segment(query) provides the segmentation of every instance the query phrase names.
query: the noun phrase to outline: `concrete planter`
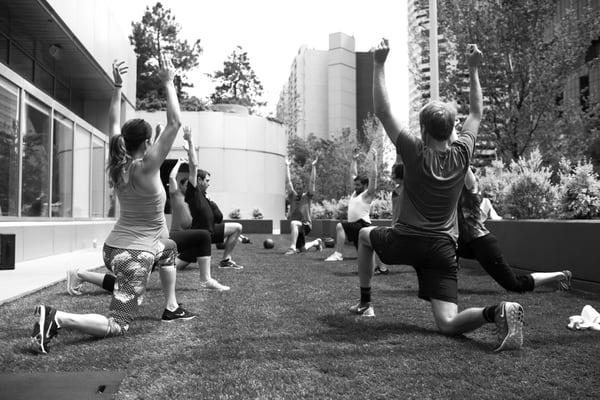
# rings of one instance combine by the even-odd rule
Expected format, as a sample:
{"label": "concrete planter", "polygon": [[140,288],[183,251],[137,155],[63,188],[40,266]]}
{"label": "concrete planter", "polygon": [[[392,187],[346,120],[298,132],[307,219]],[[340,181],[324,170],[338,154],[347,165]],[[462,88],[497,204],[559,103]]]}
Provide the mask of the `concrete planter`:
{"label": "concrete planter", "polygon": [[[309,235],[309,236],[314,237],[330,237],[335,239],[336,235],[336,224],[342,221],[334,219],[315,219],[312,221],[313,227]],[[290,234],[290,221],[286,220],[280,220],[280,234]],[[391,226],[391,220],[387,219],[382,219],[378,220],[372,220],[373,226]]]}
{"label": "concrete planter", "polygon": [[238,219],[232,220],[233,219],[228,219],[223,222],[239,223],[242,225],[243,229],[242,233],[245,234],[257,233],[261,233],[272,234],[273,230],[273,220],[242,219]]}
{"label": "concrete planter", "polygon": [[486,226],[497,238],[505,258],[515,268],[528,272],[544,272],[569,269],[573,274],[575,288],[596,292],[600,293],[600,267],[598,263],[600,256],[600,247],[597,242],[600,237],[600,221],[522,220],[487,221]]}

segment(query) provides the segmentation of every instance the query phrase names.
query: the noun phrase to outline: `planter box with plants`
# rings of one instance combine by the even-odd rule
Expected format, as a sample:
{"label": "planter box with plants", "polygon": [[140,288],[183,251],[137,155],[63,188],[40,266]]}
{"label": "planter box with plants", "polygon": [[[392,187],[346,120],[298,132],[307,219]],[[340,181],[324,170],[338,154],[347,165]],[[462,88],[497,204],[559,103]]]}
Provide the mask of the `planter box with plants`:
{"label": "planter box with plants", "polygon": [[243,234],[257,233],[261,233],[272,234],[273,230],[273,220],[268,220],[262,219],[263,217],[262,213],[256,208],[253,212],[253,219],[242,219],[240,209],[235,209],[229,213],[229,219],[224,220],[224,222],[233,222],[240,223],[243,228]]}

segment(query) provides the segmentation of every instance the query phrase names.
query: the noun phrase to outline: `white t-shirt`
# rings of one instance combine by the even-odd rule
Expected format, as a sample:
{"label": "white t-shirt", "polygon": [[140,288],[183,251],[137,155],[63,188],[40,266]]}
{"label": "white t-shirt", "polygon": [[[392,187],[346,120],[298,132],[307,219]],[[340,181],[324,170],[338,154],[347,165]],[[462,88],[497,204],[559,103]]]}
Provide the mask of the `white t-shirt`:
{"label": "white t-shirt", "polygon": [[370,216],[370,212],[371,202],[366,202],[365,197],[367,190],[365,190],[356,196],[356,192],[353,192],[349,200],[348,205],[348,222],[355,222],[361,219],[366,222],[370,224],[371,223]]}

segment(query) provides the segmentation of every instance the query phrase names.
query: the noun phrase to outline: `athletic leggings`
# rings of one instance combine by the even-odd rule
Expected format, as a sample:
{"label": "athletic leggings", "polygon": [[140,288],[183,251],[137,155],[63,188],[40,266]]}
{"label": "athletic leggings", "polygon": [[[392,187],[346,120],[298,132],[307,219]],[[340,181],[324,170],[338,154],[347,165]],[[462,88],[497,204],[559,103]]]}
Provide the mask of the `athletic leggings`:
{"label": "athletic leggings", "polygon": [[[197,257],[206,257],[211,255],[211,236],[209,231],[200,229],[191,229],[187,230],[171,232],[170,239],[175,242],[177,249],[180,253],[184,252],[193,256],[193,262],[195,262]],[[113,292],[115,287],[116,277],[110,274],[106,274],[103,280],[102,287],[109,292]]]}
{"label": "athletic leggings", "polygon": [[534,280],[530,274],[515,274],[503,257],[496,237],[491,233],[467,243],[459,241],[457,256],[468,259],[473,259],[477,260],[488,274],[499,284],[508,291],[521,293],[534,290]]}
{"label": "athletic leggings", "polygon": [[109,328],[106,336],[113,336],[123,334],[128,330],[129,324],[137,314],[138,308],[143,301],[149,275],[155,267],[174,265],[177,252],[175,243],[171,240],[166,239],[160,242],[156,254],[147,251],[116,248],[105,244],[103,248],[103,257],[106,267],[116,275],[110,275],[113,280],[111,290],[113,294],[109,310]]}

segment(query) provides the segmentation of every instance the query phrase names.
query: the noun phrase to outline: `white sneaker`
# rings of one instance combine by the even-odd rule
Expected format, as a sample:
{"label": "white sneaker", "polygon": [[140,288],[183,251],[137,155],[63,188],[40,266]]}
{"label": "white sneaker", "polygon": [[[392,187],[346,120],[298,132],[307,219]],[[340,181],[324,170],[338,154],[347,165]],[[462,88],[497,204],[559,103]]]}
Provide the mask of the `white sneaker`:
{"label": "white sneaker", "polygon": [[343,257],[342,254],[336,251],[335,252],[325,259],[325,261],[343,261]]}
{"label": "white sneaker", "polygon": [[67,287],[67,291],[69,295],[79,296],[83,294],[80,289],[83,282],[78,275],[79,267],[72,267],[67,270],[67,281],[66,279]]}
{"label": "white sneaker", "polygon": [[230,287],[221,284],[217,281],[212,278],[204,282],[200,282],[200,289],[207,290],[226,291],[230,290]]}
{"label": "white sneaker", "polygon": [[497,329],[498,337],[500,344],[494,351],[496,352],[504,350],[515,350],[521,348],[523,344],[523,331],[522,333],[524,314],[523,308],[519,303],[511,302],[501,302],[496,310],[495,321]]}

